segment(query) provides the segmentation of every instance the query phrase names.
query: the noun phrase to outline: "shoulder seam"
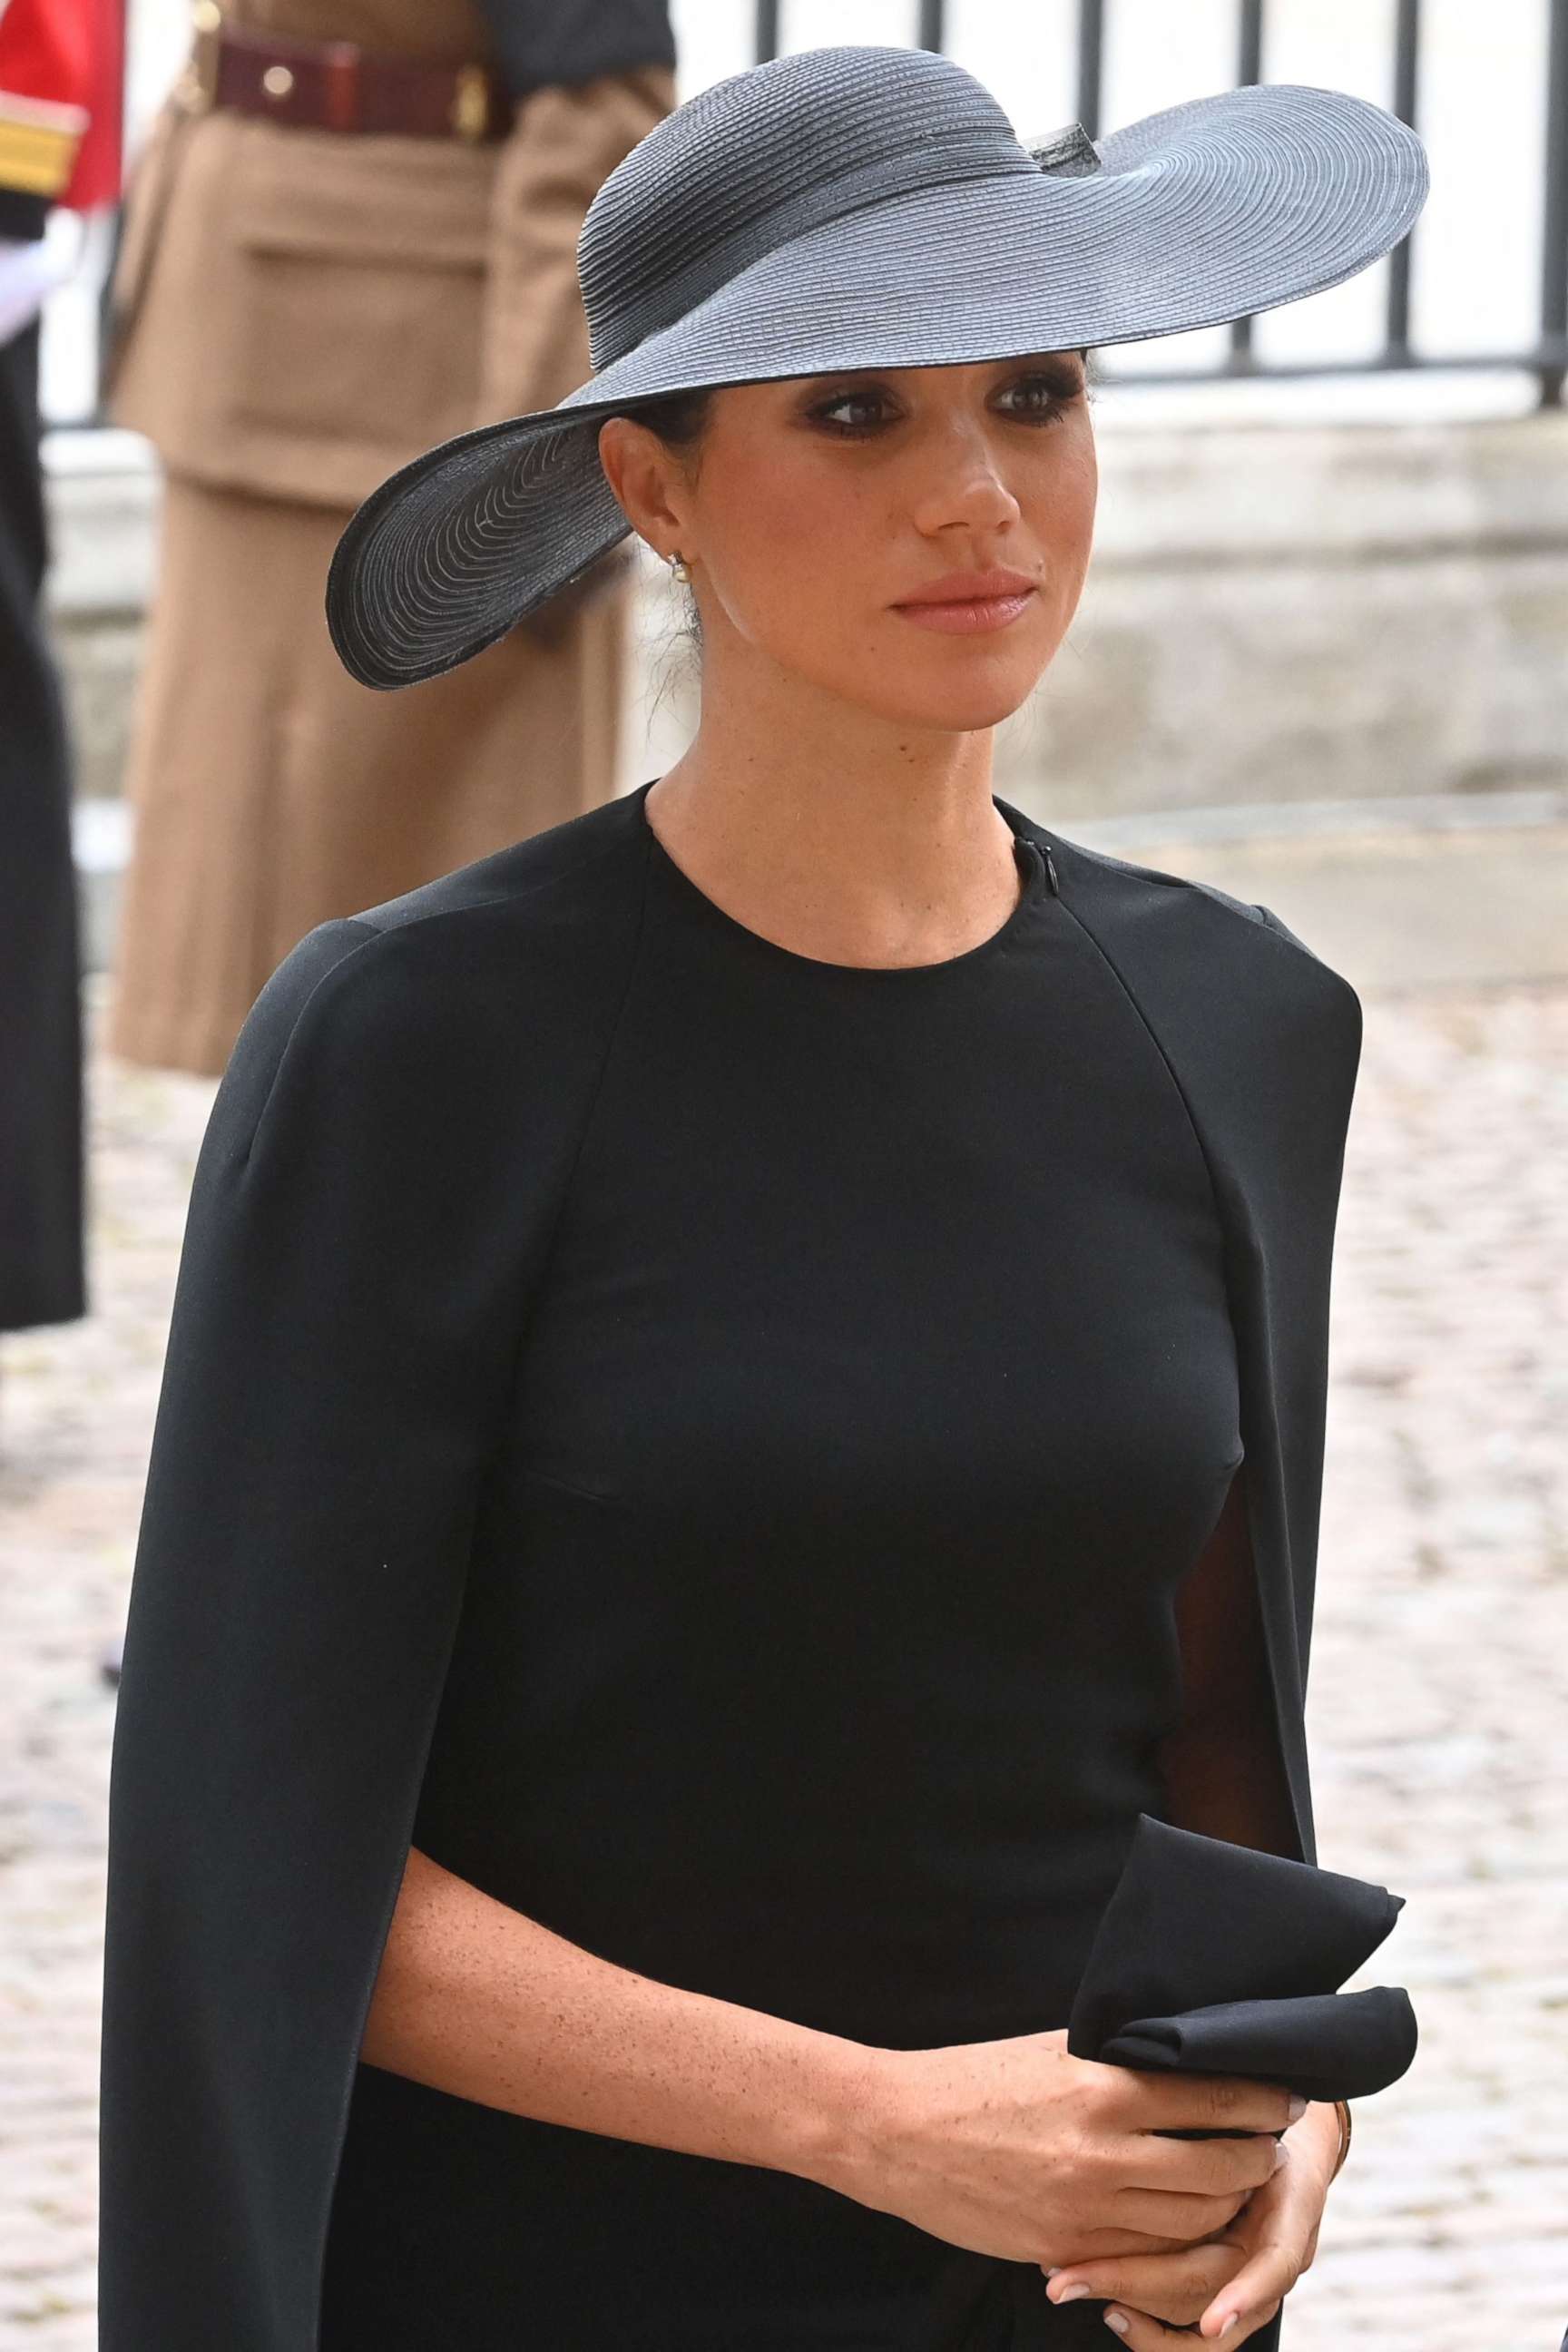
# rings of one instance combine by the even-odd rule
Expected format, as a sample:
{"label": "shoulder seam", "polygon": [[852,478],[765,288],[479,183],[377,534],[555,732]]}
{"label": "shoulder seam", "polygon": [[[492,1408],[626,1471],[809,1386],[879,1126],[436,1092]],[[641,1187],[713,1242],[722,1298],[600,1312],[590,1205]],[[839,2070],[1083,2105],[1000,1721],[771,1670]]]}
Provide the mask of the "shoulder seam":
{"label": "shoulder seam", "polygon": [[[278,1063],[250,1134],[253,1142],[274,1093],[288,1048],[323,989],[375,945],[395,942],[401,936],[437,922],[455,920],[489,908],[518,905],[635,846],[635,837],[608,843],[584,862],[512,890],[488,893],[463,905],[431,908],[401,922],[380,922],[374,919],[381,908],[374,908],[322,923],[298,943],[302,948],[308,940],[331,930],[360,935],[316,977],[295,1011],[279,1053]],[[641,904],[632,960],[633,967],[641,940]]]}
{"label": "shoulder seam", "polygon": [[[578,1170],[603,1090],[616,1043],[629,1003],[642,955],[647,917],[649,850],[643,844],[642,879],[635,927],[623,982],[607,1026],[596,1072],[569,1163],[563,1175],[549,1236],[541,1254],[538,1282],[542,1284],[555,1249]],[[529,1301],[520,1301],[516,1319],[517,1339],[505,1391],[508,1401],[516,1394],[521,1360],[529,1334]],[[504,1414],[491,1444],[500,1444],[505,1427]]]}
{"label": "shoulder seam", "polygon": [[248,1165],[255,1144],[277,1089],[289,1049],[320,993],[348,965],[374,945],[382,934],[364,925],[359,917],[337,918],[318,929],[366,930],[368,935],[356,940],[316,976],[296,1010],[279,1046],[265,1094],[252,1121],[237,1164],[242,1167]]}
{"label": "shoulder seam", "polygon": [[[579,864],[524,883],[511,889],[489,892],[462,905],[431,908],[397,922],[376,922],[373,919],[384,910],[378,906],[347,919],[369,928],[379,937],[389,937],[435,921],[459,918],[489,907],[515,905],[574,878],[610,856],[626,854],[637,846],[635,837],[611,841]],[[400,903],[395,899],[384,902],[388,908]]]}
{"label": "shoulder seam", "polygon": [[1158,1058],[1177,1097],[1206,1176],[1215,1215],[1224,1221],[1215,1174],[1205,1139],[1198,1128],[1186,1090],[1161,1037],[1115,959],[1096,932],[1068,904],[1067,909],[1080,936],[1087,940],[1103,965],[1110,974]]}
{"label": "shoulder seam", "polygon": [[[247,1139],[241,1164],[247,1162],[279,1082],[289,1045],[297,1034],[321,991],[374,946],[396,941],[402,935],[442,920],[455,920],[489,908],[517,905],[561,882],[570,880],[582,868],[571,868],[516,890],[488,894],[461,906],[429,908],[402,923],[380,923],[372,919],[380,908],[372,908],[348,917],[331,919],[306,938],[334,929],[363,934],[317,976],[296,1010],[279,1051],[278,1061]],[[631,845],[623,841],[610,844],[585,862],[591,866]],[[633,956],[634,966],[641,934],[641,908]]]}
{"label": "shoulder seam", "polygon": [[1359,1005],[1359,996],[1346,978],[1293,934],[1262,903],[1247,901],[1200,877],[1172,873],[1117,857],[1052,832],[1025,817],[1041,839],[1091,862],[1158,887],[1182,888],[1196,892],[1275,938],[1341,987]]}
{"label": "shoulder seam", "polygon": [[1260,927],[1268,928],[1262,910],[1253,902],[1248,902],[1198,877],[1178,874],[1125,860],[1074,845],[1080,854],[1154,885],[1196,891]]}

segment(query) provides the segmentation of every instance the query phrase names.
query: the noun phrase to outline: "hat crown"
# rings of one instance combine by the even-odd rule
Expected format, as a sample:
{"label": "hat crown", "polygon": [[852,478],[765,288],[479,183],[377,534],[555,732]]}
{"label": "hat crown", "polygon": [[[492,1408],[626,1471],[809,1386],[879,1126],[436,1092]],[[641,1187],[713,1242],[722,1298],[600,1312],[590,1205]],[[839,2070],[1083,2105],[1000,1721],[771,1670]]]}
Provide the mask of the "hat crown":
{"label": "hat crown", "polygon": [[699,93],[657,125],[607,177],[588,208],[578,246],[578,267],[595,369],[602,370],[684,315],[742,268],[789,240],[865,205],[951,181],[1038,171],[993,94],[950,58],[925,50],[847,45],[795,53],[741,72]]}

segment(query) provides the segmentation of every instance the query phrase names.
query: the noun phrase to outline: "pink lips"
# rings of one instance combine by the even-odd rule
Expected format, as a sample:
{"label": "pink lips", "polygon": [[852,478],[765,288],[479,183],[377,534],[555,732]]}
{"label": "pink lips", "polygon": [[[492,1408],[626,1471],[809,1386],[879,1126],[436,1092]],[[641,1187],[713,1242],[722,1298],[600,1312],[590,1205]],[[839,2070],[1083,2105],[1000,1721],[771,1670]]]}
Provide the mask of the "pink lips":
{"label": "pink lips", "polygon": [[1036,583],[1027,575],[999,568],[985,572],[956,572],[942,576],[892,607],[917,625],[944,633],[965,634],[995,631],[1011,625],[1026,610],[1036,592]]}

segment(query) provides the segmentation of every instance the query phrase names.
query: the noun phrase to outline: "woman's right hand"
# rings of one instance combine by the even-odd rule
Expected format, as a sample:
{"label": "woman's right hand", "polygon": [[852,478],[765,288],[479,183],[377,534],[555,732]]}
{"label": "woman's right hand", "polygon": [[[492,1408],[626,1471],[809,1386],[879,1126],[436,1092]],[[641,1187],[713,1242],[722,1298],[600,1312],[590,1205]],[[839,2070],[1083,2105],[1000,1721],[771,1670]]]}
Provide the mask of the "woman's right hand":
{"label": "woman's right hand", "polygon": [[[826,2184],[875,2209],[896,2213],[930,2234],[973,2252],[1053,2267],[1112,2253],[1175,2252],[1226,2226],[1280,2159],[1275,2135],[1293,2118],[1289,2092],[1244,2076],[1140,2071],[1073,2057],[1064,2030],[911,2052],[868,2052],[868,2095],[852,2147],[839,2150]],[[1184,2140],[1157,2135],[1193,2126],[1247,2133],[1252,2137]]]}

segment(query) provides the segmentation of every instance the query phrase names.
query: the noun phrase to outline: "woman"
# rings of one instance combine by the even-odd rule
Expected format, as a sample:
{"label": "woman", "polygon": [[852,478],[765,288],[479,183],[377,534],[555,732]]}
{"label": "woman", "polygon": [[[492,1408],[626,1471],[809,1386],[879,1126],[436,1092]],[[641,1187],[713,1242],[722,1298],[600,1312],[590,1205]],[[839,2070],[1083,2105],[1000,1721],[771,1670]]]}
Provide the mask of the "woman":
{"label": "woman", "polygon": [[556,409],[448,444],[384,485],[344,535],[328,596],[333,636],[356,675],[388,687],[468,658],[634,529],[691,580],[704,646],[700,730],[664,778],[430,887],[311,935],[268,985],[225,1076],[196,1177],[133,1591],[114,1763],[105,2028],[103,2347],[1069,2347],[1115,2326],[1135,2352],[1191,2334],[1270,2346],[1345,2142],[1334,2110],[1241,2077],[1167,2078],[1070,2058],[1062,2021],[1140,1811],[1311,1861],[1301,1712],[1321,1455],[1329,1255],[1361,1020],[1355,994],[1265,909],[1079,849],[991,794],[991,731],[1032,689],[1068,626],[1089,556],[1095,488],[1086,351],[1297,296],[1362,267],[1409,227],[1426,187],[1418,142],[1381,110],[1328,91],[1251,89],[1027,151],[969,76],[922,52],[830,49],[762,67],[696,99],[637,147],[595,201],[579,258],[598,375]]}

